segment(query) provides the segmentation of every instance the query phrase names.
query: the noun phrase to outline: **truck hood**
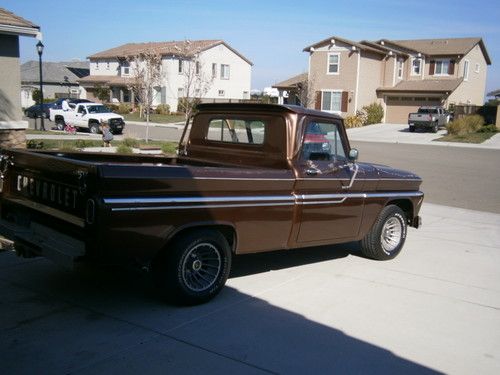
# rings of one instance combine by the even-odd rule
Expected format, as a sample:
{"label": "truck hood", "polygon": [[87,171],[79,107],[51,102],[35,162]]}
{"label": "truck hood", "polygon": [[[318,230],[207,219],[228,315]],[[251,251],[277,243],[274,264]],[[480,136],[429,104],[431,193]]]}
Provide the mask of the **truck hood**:
{"label": "truck hood", "polygon": [[124,117],[118,114],[112,113],[94,113],[96,114],[91,114],[87,115],[88,118],[97,119],[100,121],[105,121],[111,119],[119,118],[123,120],[124,118]]}
{"label": "truck hood", "polygon": [[378,176],[378,178],[383,179],[417,179],[422,180],[419,176],[412,172],[404,170],[394,168],[384,165],[368,163],[358,163],[361,168],[363,169],[366,174],[371,175],[369,174]]}

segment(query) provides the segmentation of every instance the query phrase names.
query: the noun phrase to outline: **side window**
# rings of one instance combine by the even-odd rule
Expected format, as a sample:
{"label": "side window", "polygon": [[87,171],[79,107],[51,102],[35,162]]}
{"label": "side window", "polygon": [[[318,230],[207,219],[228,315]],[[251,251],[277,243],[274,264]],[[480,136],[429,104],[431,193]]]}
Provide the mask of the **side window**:
{"label": "side window", "polygon": [[346,159],[346,154],[342,143],[342,139],[336,124],[332,123],[314,122],[310,122],[306,128],[303,140],[301,159],[308,160],[334,161],[340,159]]}
{"label": "side window", "polygon": [[222,118],[211,119],[208,127],[208,131],[206,135],[207,140],[231,143],[248,144],[256,144],[258,145],[263,144],[264,140],[266,124],[263,121],[254,119]]}

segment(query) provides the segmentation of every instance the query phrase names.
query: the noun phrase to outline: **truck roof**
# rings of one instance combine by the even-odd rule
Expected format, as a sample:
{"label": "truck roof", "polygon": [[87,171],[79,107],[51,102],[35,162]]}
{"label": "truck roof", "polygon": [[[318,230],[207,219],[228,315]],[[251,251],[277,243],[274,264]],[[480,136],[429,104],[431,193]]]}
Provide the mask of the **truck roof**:
{"label": "truck roof", "polygon": [[305,108],[301,106],[293,105],[263,104],[264,103],[202,103],[197,106],[197,110],[205,112],[212,111],[237,111],[252,112],[256,111],[273,112],[294,113],[302,115],[307,115],[319,117],[323,117],[337,119],[342,119],[341,116],[322,111]]}

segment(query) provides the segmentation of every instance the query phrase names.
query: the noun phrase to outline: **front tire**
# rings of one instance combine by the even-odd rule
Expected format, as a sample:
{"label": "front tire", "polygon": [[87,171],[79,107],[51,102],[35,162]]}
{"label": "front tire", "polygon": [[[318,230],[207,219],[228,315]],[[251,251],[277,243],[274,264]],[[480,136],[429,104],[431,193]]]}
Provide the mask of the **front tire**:
{"label": "front tire", "polygon": [[433,133],[437,133],[439,128],[438,123],[436,122],[431,129]]}
{"label": "front tire", "polygon": [[89,132],[92,134],[99,134],[99,125],[94,123],[93,123],[89,125]]}
{"label": "front tire", "polygon": [[204,229],[190,232],[174,240],[153,263],[153,274],[157,284],[165,295],[174,302],[183,305],[197,305],[208,301],[215,297],[224,286],[229,274],[231,266],[231,252],[228,242],[219,231]]}
{"label": "front tire", "polygon": [[363,255],[369,258],[377,260],[387,260],[395,258],[400,252],[405,242],[407,230],[407,221],[405,213],[396,205],[387,205],[381,212],[371,230],[361,241],[361,251]]}

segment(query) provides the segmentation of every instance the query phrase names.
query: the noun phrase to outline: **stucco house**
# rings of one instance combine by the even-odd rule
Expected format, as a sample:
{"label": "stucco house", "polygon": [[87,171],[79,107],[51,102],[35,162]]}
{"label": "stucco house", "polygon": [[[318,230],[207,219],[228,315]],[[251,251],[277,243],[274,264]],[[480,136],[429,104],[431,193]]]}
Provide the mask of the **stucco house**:
{"label": "stucco house", "polygon": [[19,36],[36,37],[41,37],[40,31],[40,27],[0,7],[0,147],[9,147],[22,146],[25,142],[25,129],[29,126],[27,122],[22,120],[21,102],[20,93],[21,84],[19,54]]}
{"label": "stucco house", "polygon": [[469,104],[482,105],[484,101],[487,68],[491,61],[482,38],[458,38],[411,40],[393,40],[363,41],[357,42],[333,36],[303,48],[309,55],[309,78],[315,93],[314,108],[345,115],[351,115],[364,106],[374,102],[380,103],[385,109],[384,123],[405,123],[409,114],[423,105],[443,105],[447,107],[454,104]]}
{"label": "stucco house", "polygon": [[[203,101],[221,101],[250,99],[250,91],[252,62],[222,40],[196,40],[192,41],[179,41],[144,43],[131,43],[94,54],[88,57],[90,61],[90,75],[78,81],[86,89],[88,98],[93,98],[95,86],[110,87],[110,101],[125,103],[134,103],[134,94],[130,89],[130,80],[134,72],[129,59],[143,51],[154,50],[162,56],[162,75],[161,82],[155,89],[153,105],[168,104],[173,112],[177,109],[178,99],[186,96],[186,70],[190,60],[197,59],[196,73],[203,77],[205,81],[209,81],[208,89],[199,95]],[[190,96],[199,96],[195,93]]]}
{"label": "stucco house", "polygon": [[[80,86],[77,80],[89,75],[89,62],[85,61],[71,61],[67,62],[42,62],[43,90],[44,98],[65,98],[70,97],[84,99],[86,98],[86,90]],[[39,65],[38,61],[29,61],[21,65],[21,104],[24,109],[36,103],[31,95],[35,89],[39,89]]]}

